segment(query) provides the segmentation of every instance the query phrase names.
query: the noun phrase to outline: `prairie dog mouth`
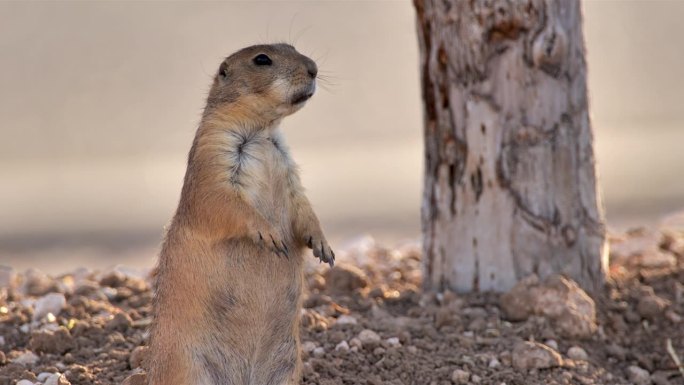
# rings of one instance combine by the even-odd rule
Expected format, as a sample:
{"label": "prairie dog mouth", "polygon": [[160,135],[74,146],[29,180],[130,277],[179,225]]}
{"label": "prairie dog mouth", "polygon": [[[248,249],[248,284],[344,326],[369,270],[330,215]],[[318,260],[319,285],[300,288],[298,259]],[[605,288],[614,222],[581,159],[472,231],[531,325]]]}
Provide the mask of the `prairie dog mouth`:
{"label": "prairie dog mouth", "polygon": [[301,91],[298,92],[293,95],[291,103],[295,105],[303,103],[312,97],[315,91],[315,83],[312,83],[312,84]]}

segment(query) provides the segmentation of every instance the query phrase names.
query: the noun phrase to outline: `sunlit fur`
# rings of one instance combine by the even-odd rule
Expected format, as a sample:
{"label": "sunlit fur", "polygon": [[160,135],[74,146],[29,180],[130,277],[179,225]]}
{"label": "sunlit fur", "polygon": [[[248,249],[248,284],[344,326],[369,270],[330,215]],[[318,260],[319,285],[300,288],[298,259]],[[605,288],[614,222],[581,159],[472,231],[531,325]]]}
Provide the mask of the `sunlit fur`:
{"label": "sunlit fur", "polygon": [[[333,256],[316,216],[304,194],[296,166],[290,156],[278,127],[282,118],[301,108],[304,103],[291,103],[304,92],[314,93],[315,75],[308,73],[316,64],[287,45],[277,44],[248,47],[228,57],[219,68],[207,101],[207,105],[193,143],[178,209],[167,231],[155,272],[155,317],[150,336],[150,358],[148,364],[148,380],[151,385],[287,385],[299,383],[299,316],[301,301],[303,252],[307,244],[320,245],[317,251],[323,260],[332,262]],[[259,53],[267,54],[273,61],[273,66],[255,66],[251,59]],[[282,245],[290,251],[287,257],[273,245]]]}

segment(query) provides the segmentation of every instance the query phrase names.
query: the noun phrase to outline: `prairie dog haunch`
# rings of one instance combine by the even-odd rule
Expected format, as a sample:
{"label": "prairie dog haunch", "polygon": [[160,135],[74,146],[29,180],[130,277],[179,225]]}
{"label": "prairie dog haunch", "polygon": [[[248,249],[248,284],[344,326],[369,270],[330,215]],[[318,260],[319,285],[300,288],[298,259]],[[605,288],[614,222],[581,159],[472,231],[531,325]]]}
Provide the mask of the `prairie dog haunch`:
{"label": "prairie dog haunch", "polygon": [[333,266],[334,254],[325,238],[317,217],[304,193],[297,170],[278,126],[282,119],[300,109],[315,92],[316,64],[287,44],[249,46],[231,55],[222,62],[214,78],[205,109],[190,152],[179,205],[166,234],[156,269],[154,312],[155,316],[150,335],[149,385],[293,385],[299,383],[299,322],[303,281],[303,255],[306,247],[312,248],[314,255]]}

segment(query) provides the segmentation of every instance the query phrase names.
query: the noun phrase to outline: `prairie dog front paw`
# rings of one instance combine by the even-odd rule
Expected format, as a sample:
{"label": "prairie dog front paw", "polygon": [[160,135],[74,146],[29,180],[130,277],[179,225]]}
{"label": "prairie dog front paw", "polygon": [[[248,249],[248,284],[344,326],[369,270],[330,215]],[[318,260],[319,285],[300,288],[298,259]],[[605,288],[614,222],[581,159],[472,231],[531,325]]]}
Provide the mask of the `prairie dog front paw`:
{"label": "prairie dog front paw", "polygon": [[265,227],[267,228],[256,229],[252,230],[252,238],[255,243],[270,250],[279,256],[283,256],[289,258],[289,249],[285,242],[284,238],[281,233],[281,232],[272,227]]}
{"label": "prairie dog front paw", "polygon": [[324,236],[322,234],[318,235],[310,235],[306,237],[306,243],[308,247],[312,249],[315,257],[319,258],[319,262],[325,262],[329,264],[331,268],[334,266],[335,259],[335,255]]}

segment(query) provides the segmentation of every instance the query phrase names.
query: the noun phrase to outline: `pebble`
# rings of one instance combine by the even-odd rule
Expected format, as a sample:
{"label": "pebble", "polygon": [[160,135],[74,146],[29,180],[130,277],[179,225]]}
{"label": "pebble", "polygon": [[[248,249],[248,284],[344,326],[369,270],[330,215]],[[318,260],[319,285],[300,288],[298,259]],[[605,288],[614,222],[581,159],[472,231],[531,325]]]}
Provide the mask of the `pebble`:
{"label": "pebble", "polygon": [[302,351],[306,353],[310,353],[313,352],[316,347],[317,347],[315,343],[311,341],[305,341],[301,346]]}
{"label": "pebble", "polygon": [[320,347],[316,347],[313,351],[313,356],[319,358],[324,356],[325,355],[325,351],[324,348]]}
{"label": "pebble", "polygon": [[130,327],[132,323],[132,319],[127,313],[123,312],[119,312],[114,315],[112,319],[109,320],[105,326],[106,330],[124,331]]}
{"label": "pebble", "polygon": [[52,375],[45,381],[44,385],[71,385],[71,384],[68,380],[63,374],[56,373]]}
{"label": "pebble", "polygon": [[355,317],[347,315],[342,315],[337,319],[336,324],[341,325],[353,325],[357,324],[357,320]]}
{"label": "pebble", "polygon": [[46,379],[53,375],[53,373],[47,372],[42,372],[37,375],[37,380],[42,383],[45,382]]}
{"label": "pebble", "polygon": [[646,318],[653,318],[660,317],[665,309],[669,306],[670,302],[654,294],[641,297],[638,303],[637,307],[637,311],[641,317]]}
{"label": "pebble", "polygon": [[480,376],[476,375],[472,375],[471,377],[471,381],[474,383],[480,383],[482,379]]}
{"label": "pebble", "polygon": [[351,339],[349,343],[351,347],[359,349],[363,348],[363,345],[360,339],[355,337]]}
{"label": "pebble", "polygon": [[31,381],[27,380],[21,380],[17,382],[16,385],[34,385],[36,384]]}
{"label": "pebble", "polygon": [[493,369],[501,366],[501,362],[495,357],[491,359],[488,364],[488,367]]}
{"label": "pebble", "polygon": [[49,313],[51,313],[54,315],[58,315],[66,306],[66,300],[64,294],[58,293],[51,293],[42,297],[35,302],[34,308],[33,321],[37,321],[42,319],[44,317]]}
{"label": "pebble", "polygon": [[363,345],[376,345],[381,342],[381,337],[375,332],[374,331],[369,329],[365,329],[359,333],[358,338]]}
{"label": "pebble", "polygon": [[29,347],[36,352],[42,352],[50,354],[62,354],[76,347],[75,343],[68,329],[64,327],[60,327],[55,330],[41,330],[33,332],[29,341]]}
{"label": "pebble", "polygon": [[368,285],[368,279],[364,271],[355,266],[347,264],[341,263],[326,271],[324,276],[328,290],[333,293],[344,294],[350,294],[359,289],[364,288]]}
{"label": "pebble", "polygon": [[534,342],[525,342],[517,345],[514,349],[512,355],[512,363],[515,368],[519,370],[544,369],[562,365],[562,357],[554,350],[545,345]]}
{"label": "pebble", "polygon": [[0,366],[5,365],[7,361],[6,362],[6,357],[4,352],[1,349],[0,351]]}
{"label": "pebble", "polygon": [[396,348],[401,347],[401,342],[400,344],[399,338],[395,337],[391,337],[386,340],[386,342],[389,347]]}
{"label": "pebble", "polygon": [[336,345],[335,350],[338,351],[347,351],[351,348],[350,347],[346,340],[345,342],[344,340],[342,341]]}
{"label": "pebble", "polygon": [[23,353],[16,357],[13,361],[13,363],[19,364],[25,366],[29,366],[34,365],[38,362],[39,358],[39,357],[32,352],[28,351],[28,352]]}
{"label": "pebble", "polygon": [[636,385],[651,385],[651,380],[650,375],[648,371],[637,366],[632,365],[627,368],[627,375],[629,380]]}
{"label": "pebble", "polygon": [[546,340],[544,344],[553,349],[557,351],[559,350],[559,349],[558,345],[556,341],[552,339],[548,339],[550,340]]}
{"label": "pebble", "polygon": [[4,336],[0,336],[0,347],[4,346],[5,344],[5,340]]}
{"label": "pebble", "polygon": [[589,358],[587,352],[582,348],[578,346],[572,346],[572,347],[568,349],[567,354],[568,357],[574,360],[588,361]]}
{"label": "pebble", "polygon": [[459,369],[457,369],[452,372],[451,379],[451,381],[456,384],[467,384],[470,378],[471,374],[469,372]]}
{"label": "pebble", "polygon": [[25,272],[24,277],[24,283],[22,286],[22,291],[26,294],[32,296],[41,296],[47,293],[56,288],[55,284],[51,278],[41,271],[36,269],[30,269]]}

